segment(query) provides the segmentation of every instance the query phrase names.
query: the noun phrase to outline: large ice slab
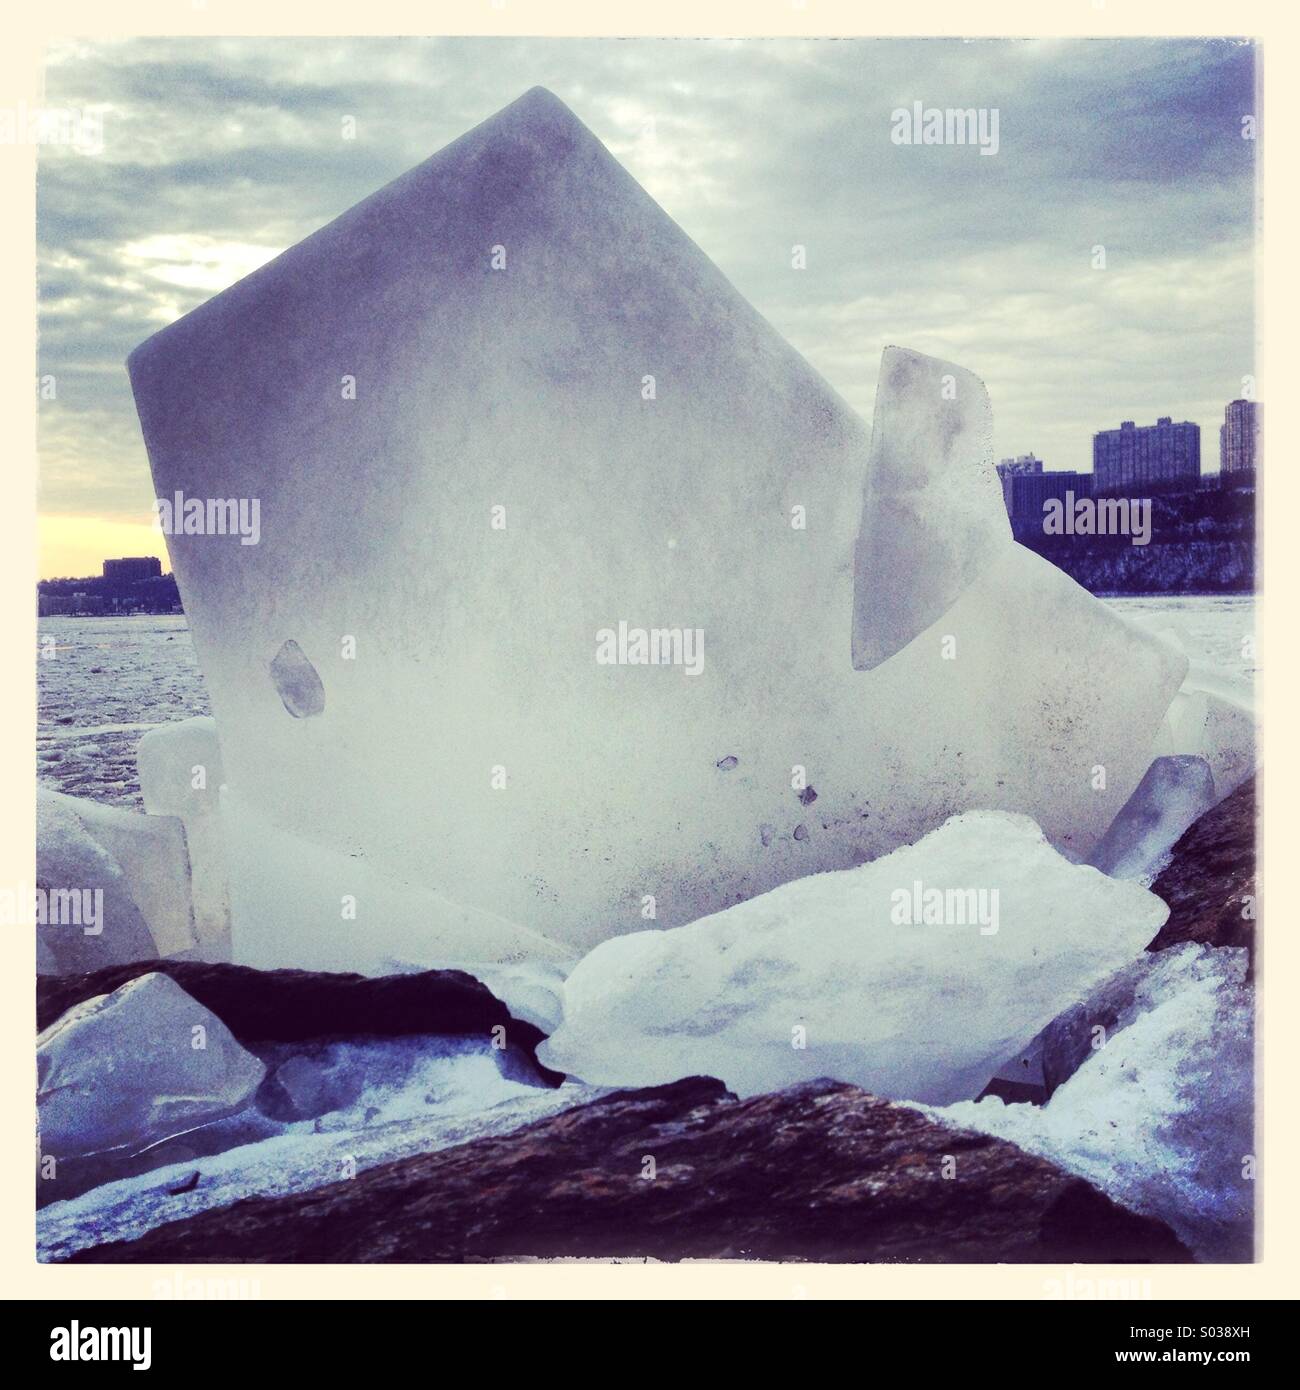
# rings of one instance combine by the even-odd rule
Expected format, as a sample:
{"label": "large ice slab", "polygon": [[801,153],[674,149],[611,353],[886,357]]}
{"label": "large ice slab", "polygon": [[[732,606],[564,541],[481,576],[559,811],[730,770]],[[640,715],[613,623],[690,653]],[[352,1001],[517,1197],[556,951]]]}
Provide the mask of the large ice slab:
{"label": "large ice slab", "polygon": [[507,920],[432,892],[418,879],[378,873],[372,863],[335,852],[303,836],[285,832],[227,790],[222,799],[233,918],[248,925],[239,938],[239,963],[270,970],[290,964],[297,968],[385,975],[416,968],[464,965],[502,990],[500,997],[513,1007],[521,999],[525,1017],[538,1008],[539,982],[529,973],[497,975],[495,966],[571,966],[574,956],[560,944]]}
{"label": "large ice slab", "polygon": [[[220,733],[229,803],[250,813],[231,857],[234,958],[290,966],[312,931],[307,912],[283,927],[284,836],[309,843],[338,897],[354,874],[418,889],[579,949],[651,922],[671,928],[805,875],[870,860],[976,806],[1026,812],[1070,853],[1084,857],[1140,780],[1186,659],[1126,624],[1050,565],[1016,546],[991,514],[979,387],[962,369],[913,355],[884,398],[910,431],[896,439],[859,543],[871,447],[865,426],[554,96],[539,88],[135,350],[129,368],[159,497],[258,501],[260,537],[179,532],[168,543]],[[399,913],[355,930],[322,903],[318,918],[331,959],[447,958],[436,914]],[[958,382],[959,417],[930,389],[951,374]],[[940,458],[917,457],[959,424],[965,432]],[[661,664],[638,663],[653,630]]]}
{"label": "large ice slab", "polygon": [[742,1096],[773,1090],[803,1079],[831,1076],[885,1097],[943,1102],[975,1097],[1004,1059],[1027,1044],[1054,1016],[1141,951],[1169,914],[1166,905],[1140,885],[1112,880],[1093,867],[1072,865],[1051,848],[1028,817],[978,811],[954,819],[922,840],[859,869],[806,878],[682,928],[632,934],[603,943],[583,959],[565,983],[563,1025],[538,1051],[545,1064],[591,1084],[649,1087],[693,1075],[716,1076]]}

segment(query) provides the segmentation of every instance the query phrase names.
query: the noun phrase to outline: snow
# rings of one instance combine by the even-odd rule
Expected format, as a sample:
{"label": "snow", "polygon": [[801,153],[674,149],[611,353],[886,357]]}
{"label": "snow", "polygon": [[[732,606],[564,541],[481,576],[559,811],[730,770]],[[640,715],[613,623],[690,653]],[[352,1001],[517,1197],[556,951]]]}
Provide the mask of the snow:
{"label": "snow", "polygon": [[1253,1115],[1253,991],[1246,983],[1246,951],[1189,944],[1151,955],[1140,972],[1135,994],[1106,1040],[1042,1107],[1005,1103],[994,1097],[930,1112],[946,1122],[1002,1137],[1093,1182],[1125,1207],[1164,1219],[1201,1259],[1250,1260],[1255,1202]]}
{"label": "snow", "polygon": [[110,994],[96,996],[67,1011],[37,1037],[38,1109],[42,1153],[63,1157],[84,1156],[122,1148],[138,1150],[179,1131],[238,1112],[250,1101],[266,1073],[263,1064],[236,1041],[224,1024],[166,975],[154,973],[137,977]]}
{"label": "snow", "polygon": [[[979,811],[955,818],[920,842],[858,869],[803,879],[685,927],[627,935],[604,943],[583,958],[565,984],[563,1024],[538,1052],[544,1064],[594,1084],[645,1087],[696,1074],[716,1076],[744,1096],[824,1075],[855,1083],[878,1095],[941,1103],[976,1096],[1004,1060],[1022,1048],[1059,1012],[1142,950],[1166,919],[1168,907],[1138,884],[1120,882],[1062,858],[1027,817]],[[933,892],[945,898],[941,921],[930,921]]]}

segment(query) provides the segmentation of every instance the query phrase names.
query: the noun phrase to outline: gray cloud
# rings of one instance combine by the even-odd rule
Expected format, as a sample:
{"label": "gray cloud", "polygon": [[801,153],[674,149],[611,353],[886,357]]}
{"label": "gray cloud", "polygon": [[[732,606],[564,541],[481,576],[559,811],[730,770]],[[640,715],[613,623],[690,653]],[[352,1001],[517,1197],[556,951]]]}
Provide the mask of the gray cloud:
{"label": "gray cloud", "polygon": [[[1186,417],[1201,422],[1206,466],[1217,466],[1217,423],[1254,362],[1255,143],[1241,138],[1241,116],[1254,112],[1255,49],[1238,41],[677,41],[655,40],[222,39],[75,42],[51,51],[45,102],[104,113],[103,154],[44,149],[37,176],[41,371],[57,377],[58,400],[41,405],[42,509],[142,516],[153,493],[123,366],[126,353],[158,327],[209,297],[229,273],[295,242],[537,83],[563,98],[757,306],[864,415],[870,415],[880,348],[891,341],[954,358],[986,379],[993,396],[999,453],[1039,452],[1052,467],[1089,466],[1091,432],[1125,418]],[[889,140],[891,110],[919,100],[930,106],[998,107],[1001,150],[991,159],[968,147],[900,147]],[[807,246],[808,269],[791,270],[791,246]],[[1106,270],[1091,268],[1093,246],[1106,247]],[[343,117],[356,119],[357,140],[341,139]]]}

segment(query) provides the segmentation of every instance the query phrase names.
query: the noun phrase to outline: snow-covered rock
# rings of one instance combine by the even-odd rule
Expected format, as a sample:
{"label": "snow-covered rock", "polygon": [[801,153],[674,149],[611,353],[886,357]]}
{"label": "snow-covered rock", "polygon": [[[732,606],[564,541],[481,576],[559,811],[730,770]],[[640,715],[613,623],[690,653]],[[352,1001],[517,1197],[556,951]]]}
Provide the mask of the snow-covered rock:
{"label": "snow-covered rock", "polygon": [[[862,503],[873,460],[867,427],[554,96],[537,89],[136,349],[128,366],[159,497],[258,501],[259,537],[174,531],[167,541],[220,732],[235,960],[256,964],[361,969],[530,958],[555,941],[577,953],[650,920],[676,927],[805,875],[853,866],[916,840],[957,812],[987,807],[1029,813],[1056,844],[1084,858],[1138,783],[1187,658],[1120,619],[1049,564],[1012,543],[990,476],[988,401],[969,372],[901,350],[888,357],[881,418],[908,422],[901,436],[881,434],[866,519]],[[340,917],[340,898],[375,901],[385,883],[395,890],[364,923]],[[662,664],[633,661],[656,632]]]}
{"label": "snow-covered rock", "polygon": [[[1246,983],[1247,951],[1187,944],[1149,955],[1096,996],[1100,1044],[1043,1107],[1004,1103],[996,1097],[934,1110],[935,1118],[1007,1139],[1093,1182],[1125,1207],[1164,1219],[1200,1257],[1214,1261],[1251,1259],[1256,1187],[1254,1176],[1253,992]],[[1128,995],[1113,1022],[1106,1012],[1108,1001]]]}
{"label": "snow-covered rock", "polygon": [[[740,1101],[716,1080],[696,1077],[669,1086],[596,1097],[484,1143],[422,1151],[366,1174],[354,1160],[352,1181],[324,1178],[325,1189],[278,1196],[288,1178],[301,1186],[308,1153],[263,1170],[251,1201],[211,1201],[191,1215],[192,1193],[168,1194],[166,1222],[139,1236],[140,1207],[98,1192],[91,1247],[73,1256],[77,1263],[184,1265],[198,1260],[344,1264],[358,1261],[471,1263],[538,1259],[739,1260],[907,1263],[1186,1263],[1189,1253],[1163,1224],[1125,1210],[1083,1181],[998,1140],[940,1125],[909,1108],[825,1079]],[[81,1212],[55,1212],[42,1226],[44,1252],[64,1251],[88,1233],[84,1204]],[[569,1086],[530,1103],[557,1109]]]}
{"label": "snow-covered rock", "polygon": [[37,920],[38,970],[43,973],[68,974],[188,952],[195,945],[190,906],[189,863],[183,826],[177,818],[144,816],[38,787],[36,853],[38,907],[43,899],[45,921]]}
{"label": "snow-covered rock", "polygon": [[73,1157],[126,1148],[138,1150],[167,1137],[239,1111],[249,1103],[266,1073],[263,1063],[240,1045],[223,1023],[165,975],[157,972],[138,977],[110,994],[98,996],[74,1007],[37,1036],[38,1115],[42,1154]]}
{"label": "snow-covered rock", "polygon": [[142,800],[149,815],[174,816],[183,822],[189,855],[193,916],[198,958],[213,961],[230,960],[230,920],[228,874],[220,816],[219,792],[224,778],[216,722],[208,715],[158,725],[142,736],[136,753]]}
{"label": "snow-covered rock", "polygon": [[571,1083],[555,1089],[520,1084],[504,1077],[490,1049],[474,1039],[421,1037],[332,1044],[332,1059],[342,1071],[364,1075],[367,1087],[347,1110],[328,1112],[320,1119],[284,1125],[281,1133],[219,1151],[187,1156],[156,1169],[117,1179],[44,1206],[37,1214],[38,1259],[63,1260],[76,1251],[111,1240],[133,1239],[156,1226],[251,1197],[307,1191],[400,1159],[509,1132],[593,1098],[600,1092]]}
{"label": "snow-covered rock", "polygon": [[880,1096],[944,1102],[976,1096],[1000,1064],[1029,1042],[1053,1017],[1140,952],[1168,915],[1164,903],[1138,884],[1113,880],[1091,867],[1071,864],[1054,850],[1027,817],[980,811],[955,818],[920,842],[858,869],[809,877],[680,929],[636,933],[605,942],[585,957],[565,983],[564,1024],[537,1052],[543,1063],[593,1084],[646,1087],[693,1075],[714,1075],[747,1096],[822,1075],[852,1082]]}

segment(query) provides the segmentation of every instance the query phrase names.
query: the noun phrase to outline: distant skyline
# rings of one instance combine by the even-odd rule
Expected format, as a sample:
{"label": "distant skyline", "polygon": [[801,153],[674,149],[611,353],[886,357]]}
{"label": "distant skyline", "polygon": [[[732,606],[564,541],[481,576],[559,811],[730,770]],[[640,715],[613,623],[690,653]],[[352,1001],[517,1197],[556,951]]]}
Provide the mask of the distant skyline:
{"label": "distant skyline", "polygon": [[[1126,420],[1189,419],[1201,425],[1204,471],[1218,469],[1218,424],[1254,367],[1255,141],[1242,139],[1242,118],[1254,116],[1255,49],[1232,40],[880,40],[144,39],[61,43],[50,50],[44,104],[103,117],[102,153],[43,148],[38,171],[39,373],[56,378],[57,399],[39,406],[41,576],[97,573],[104,557],[167,552],[147,523],[153,491],[123,361],[140,341],[314,230],[538,83],[562,98],[755,305],[868,421],[881,349],[892,342],[956,361],[985,379],[993,401],[996,459],[1034,452],[1049,469],[1091,469],[1091,435]],[[892,113],[916,104],[998,111],[996,155],[967,146],[894,144]],[[794,246],[806,247],[806,269],[792,269]]]}

